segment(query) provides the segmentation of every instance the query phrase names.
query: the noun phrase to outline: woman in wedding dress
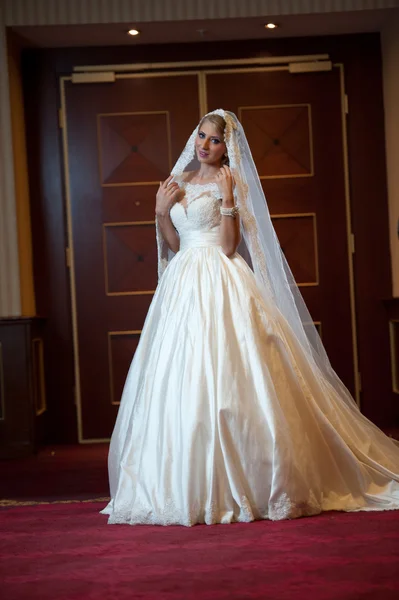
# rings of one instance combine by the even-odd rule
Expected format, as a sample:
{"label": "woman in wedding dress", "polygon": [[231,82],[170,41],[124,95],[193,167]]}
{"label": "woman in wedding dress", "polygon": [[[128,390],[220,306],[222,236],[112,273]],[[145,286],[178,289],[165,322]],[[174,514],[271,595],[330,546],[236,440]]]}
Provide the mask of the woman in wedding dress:
{"label": "woman in wedding dress", "polygon": [[159,280],[126,381],[109,451],[110,502],[102,512],[109,515],[108,523],[196,525],[267,519],[276,520],[314,515],[327,510],[352,511],[390,510],[399,508],[399,446],[361,413],[346,387],[332,368],[313,322],[279,245],[243,128],[234,114],[220,109],[204,116],[190,138],[170,177],[159,186],[156,201],[156,220]]}

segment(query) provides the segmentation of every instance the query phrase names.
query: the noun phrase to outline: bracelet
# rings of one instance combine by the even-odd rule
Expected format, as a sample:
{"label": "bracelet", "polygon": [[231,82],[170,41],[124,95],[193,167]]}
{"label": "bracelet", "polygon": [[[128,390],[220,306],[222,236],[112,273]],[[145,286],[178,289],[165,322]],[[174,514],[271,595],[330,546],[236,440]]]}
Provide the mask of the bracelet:
{"label": "bracelet", "polygon": [[235,218],[236,216],[239,212],[239,207],[236,205],[230,208],[220,207],[220,211],[221,215],[225,216],[229,216]]}

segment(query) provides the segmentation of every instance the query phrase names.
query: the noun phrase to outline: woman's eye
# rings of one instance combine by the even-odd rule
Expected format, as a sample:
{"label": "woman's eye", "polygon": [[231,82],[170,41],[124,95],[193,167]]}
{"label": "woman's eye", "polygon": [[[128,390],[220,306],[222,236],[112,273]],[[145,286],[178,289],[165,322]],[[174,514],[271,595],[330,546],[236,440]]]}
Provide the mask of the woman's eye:
{"label": "woman's eye", "polygon": [[221,142],[217,139],[213,139],[212,142],[215,144],[217,144]]}
{"label": "woman's eye", "polygon": [[199,137],[202,138],[204,137],[204,134],[203,133],[199,133]]}

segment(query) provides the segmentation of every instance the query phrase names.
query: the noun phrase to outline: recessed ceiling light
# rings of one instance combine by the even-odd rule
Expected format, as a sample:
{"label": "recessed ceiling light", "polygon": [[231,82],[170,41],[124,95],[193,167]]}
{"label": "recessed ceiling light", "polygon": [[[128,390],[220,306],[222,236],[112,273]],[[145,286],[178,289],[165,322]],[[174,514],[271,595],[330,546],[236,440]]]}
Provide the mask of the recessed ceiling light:
{"label": "recessed ceiling light", "polygon": [[140,34],[140,31],[136,29],[130,29],[128,32],[128,34],[132,36],[136,36]]}
{"label": "recessed ceiling light", "polygon": [[275,23],[267,23],[266,25],[265,23],[265,28],[270,29],[274,29],[278,28],[278,25]]}

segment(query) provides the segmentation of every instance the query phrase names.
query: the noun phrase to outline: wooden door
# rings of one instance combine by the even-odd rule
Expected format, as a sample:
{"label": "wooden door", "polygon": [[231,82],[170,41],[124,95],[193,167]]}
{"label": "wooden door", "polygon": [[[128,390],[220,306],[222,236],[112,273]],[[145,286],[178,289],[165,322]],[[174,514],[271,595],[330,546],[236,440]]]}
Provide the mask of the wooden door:
{"label": "wooden door", "polygon": [[65,81],[67,179],[69,186],[69,200],[71,251],[73,260],[71,276],[75,337],[79,439],[84,440],[108,438],[112,431],[124,382],[157,281],[155,229],[155,194],[160,181],[166,178],[199,117],[198,75],[192,75],[119,78],[113,83],[75,84]]}
{"label": "wooden door", "polygon": [[208,72],[206,78],[207,97],[209,111],[221,107],[235,112],[243,124],[262,183],[276,232],[285,255],[314,321],[318,327],[333,366],[351,392],[355,395],[353,332],[350,277],[352,256],[350,252],[347,224],[347,200],[345,190],[345,172],[340,69],[335,68],[329,72],[291,74],[286,70],[249,69],[236,72]]}
{"label": "wooden door", "polygon": [[111,84],[74,84],[65,80],[67,182],[72,262],[71,278],[75,337],[79,440],[108,438],[112,430],[124,382],[156,284],[156,247],[154,225],[155,194],[159,181],[166,177],[200,116],[199,96],[206,97],[209,110],[221,107],[234,111],[243,123],[257,165],[279,240],[314,320],[319,328],[333,366],[354,394],[354,364],[347,221],[340,78],[338,71],[297,75],[264,69],[241,70],[237,72],[205,72],[206,86],[200,89],[198,74],[123,76]]}

